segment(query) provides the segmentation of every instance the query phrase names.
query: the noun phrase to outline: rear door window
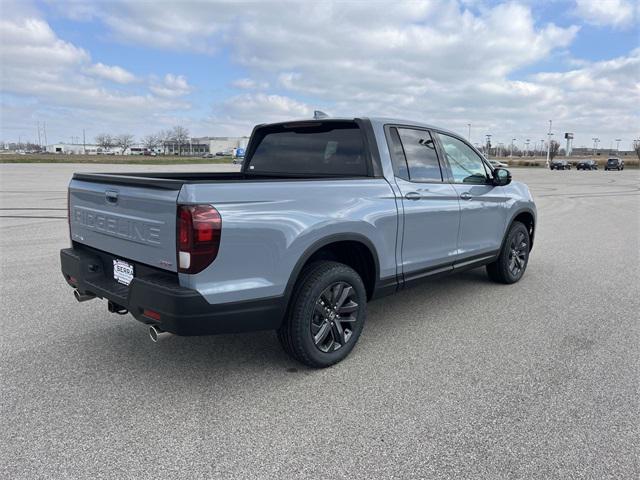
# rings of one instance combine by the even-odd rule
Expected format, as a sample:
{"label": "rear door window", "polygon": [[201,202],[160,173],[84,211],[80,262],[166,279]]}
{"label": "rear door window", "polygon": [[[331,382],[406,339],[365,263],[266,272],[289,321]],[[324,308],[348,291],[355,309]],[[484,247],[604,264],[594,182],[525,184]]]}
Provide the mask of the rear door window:
{"label": "rear door window", "polygon": [[406,160],[410,181],[421,182],[442,182],[442,174],[436,151],[435,144],[430,132],[426,130],[406,128],[397,128],[398,133]]}
{"label": "rear door window", "polygon": [[248,173],[285,174],[320,176],[364,176],[368,174],[367,159],[362,132],[354,122],[327,122],[307,125],[277,125],[257,132],[257,146],[248,162]]}

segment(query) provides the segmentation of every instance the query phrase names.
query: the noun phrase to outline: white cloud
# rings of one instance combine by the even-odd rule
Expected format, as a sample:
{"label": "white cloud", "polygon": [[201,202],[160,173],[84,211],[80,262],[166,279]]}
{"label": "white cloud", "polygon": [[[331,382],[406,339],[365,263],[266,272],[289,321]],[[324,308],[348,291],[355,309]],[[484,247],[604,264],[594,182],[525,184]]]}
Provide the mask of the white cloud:
{"label": "white cloud", "polygon": [[[579,26],[562,27],[537,20],[528,6],[519,3],[457,2],[444,0],[368,2],[258,2],[247,5],[234,2],[163,1],[161,9],[154,2],[87,2],[79,0],[60,6],[60,12],[79,19],[88,16],[107,25],[113,41],[192,53],[204,53],[198,61],[213,63],[218,60],[208,53],[223,51],[235,67],[242,67],[244,77],[231,82],[230,86],[247,93],[216,101],[212,118],[202,119],[207,133],[247,133],[251,125],[260,122],[310,116],[315,108],[345,115],[381,115],[414,118],[465,132],[470,121],[478,141],[486,132],[499,139],[543,136],[550,117],[559,130],[576,130],[576,144],[580,144],[580,131],[616,131],[616,136],[632,136],[640,121],[633,105],[639,103],[637,51],[602,64],[567,58],[566,51],[580,31]],[[78,66],[89,65],[89,53],[57,38],[45,22],[46,52],[39,54],[37,48],[17,57],[49,57],[46,48],[58,43],[56,50],[64,75],[52,65],[35,69],[44,86],[38,98],[49,98],[47,78],[54,76],[56,85],[71,85],[71,91],[83,84],[94,95],[85,102],[88,111],[107,99],[114,114],[124,118],[128,101],[141,106],[136,109],[161,117],[194,90],[183,74],[169,74],[162,78],[152,77],[146,92],[133,94],[105,88],[96,78],[80,74]],[[581,3],[576,11],[586,19],[618,26],[628,25],[628,1],[618,0],[604,12],[597,11],[602,2]],[[549,66],[555,59],[558,71],[569,67],[569,72],[523,76],[520,72],[533,70],[540,61]],[[81,100],[64,95],[50,101],[75,105]],[[26,69],[17,76],[31,82],[32,69]]]}
{"label": "white cloud", "polygon": [[[190,108],[185,102],[161,98],[148,92],[119,90],[103,84],[104,79],[124,83],[135,79],[134,75],[119,67],[91,63],[91,57],[87,51],[59,38],[46,21],[36,16],[22,15],[0,19],[0,36],[2,43],[0,50],[0,85],[3,98],[2,115],[2,131],[11,131],[25,128],[28,134],[33,134],[33,127],[36,121],[47,121],[50,140],[71,130],[76,134],[84,127],[95,132],[107,129],[139,129],[149,124],[150,118],[158,118],[163,112]],[[176,89],[184,88],[181,77],[170,78],[169,87]]]}
{"label": "white cloud", "polygon": [[640,2],[631,0],[576,0],[576,14],[589,23],[596,25],[604,26],[623,27],[632,24],[634,20],[634,16],[638,17],[640,10]]}
{"label": "white cloud", "polygon": [[594,136],[611,139],[622,135],[628,141],[636,134],[640,119],[637,106],[640,102],[640,47],[628,55],[605,61],[589,63],[582,67],[565,72],[539,73],[532,78],[546,91],[550,93],[550,99],[555,105],[556,117],[565,127],[564,131],[579,131],[583,143],[588,143],[588,139]]}
{"label": "white cloud", "polygon": [[275,122],[295,118],[303,118],[308,117],[312,114],[313,110],[309,105],[291,98],[279,95],[269,95],[261,93],[248,93],[232,97],[226,100],[222,106],[224,112],[232,118],[258,123]]}
{"label": "white cloud", "polygon": [[232,81],[231,85],[235,88],[246,90],[250,90],[265,89],[269,87],[269,83],[264,81],[257,81],[253,79],[249,78],[242,78]]}
{"label": "white cloud", "polygon": [[181,97],[190,93],[192,89],[183,75],[166,74],[161,84],[153,84],[150,86],[150,90],[157,95],[162,97],[169,98]]}
{"label": "white cloud", "polygon": [[117,83],[124,84],[130,83],[136,81],[137,79],[135,75],[121,67],[117,66],[110,66],[99,62],[99,63],[92,65],[86,69],[88,73]]}

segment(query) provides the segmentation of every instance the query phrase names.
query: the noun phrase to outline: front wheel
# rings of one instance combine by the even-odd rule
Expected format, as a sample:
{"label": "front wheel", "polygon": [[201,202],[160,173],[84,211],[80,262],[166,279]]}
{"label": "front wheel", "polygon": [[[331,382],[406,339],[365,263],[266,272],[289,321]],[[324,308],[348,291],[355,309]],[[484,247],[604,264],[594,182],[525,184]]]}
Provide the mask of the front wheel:
{"label": "front wheel", "polygon": [[357,272],[348,266],[334,261],[320,261],[310,265],[304,269],[294,290],[287,317],[278,331],[278,339],[287,353],[300,362],[314,368],[324,368],[343,360],[353,349],[363,329],[366,316],[366,304],[367,298],[365,286]]}
{"label": "front wheel", "polygon": [[528,263],[530,248],[530,240],[529,231],[523,223],[516,221],[511,226],[506,236],[498,258],[495,262],[487,265],[487,272],[490,279],[498,283],[511,284],[520,280],[524,274]]}

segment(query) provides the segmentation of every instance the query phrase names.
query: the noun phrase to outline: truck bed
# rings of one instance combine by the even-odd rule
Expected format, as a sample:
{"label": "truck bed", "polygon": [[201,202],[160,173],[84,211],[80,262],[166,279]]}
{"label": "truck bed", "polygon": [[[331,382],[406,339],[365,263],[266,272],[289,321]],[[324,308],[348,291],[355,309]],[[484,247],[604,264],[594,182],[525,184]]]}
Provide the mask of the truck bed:
{"label": "truck bed", "polygon": [[231,181],[242,181],[247,179],[247,175],[241,172],[220,172],[216,173],[210,172],[146,172],[134,173],[128,172],[126,173],[75,173],[72,178],[77,180],[110,184],[131,185],[144,187],[157,188],[172,190],[180,190],[183,184],[188,183],[205,183]]}
{"label": "truck bed", "polygon": [[173,190],[180,190],[184,184],[235,182],[261,182],[307,180],[366,178],[366,176],[324,175],[269,175],[247,174],[243,172],[169,172],[165,173],[159,172],[148,172],[134,173],[129,172],[125,173],[75,173],[72,179],[90,182],[125,185]]}

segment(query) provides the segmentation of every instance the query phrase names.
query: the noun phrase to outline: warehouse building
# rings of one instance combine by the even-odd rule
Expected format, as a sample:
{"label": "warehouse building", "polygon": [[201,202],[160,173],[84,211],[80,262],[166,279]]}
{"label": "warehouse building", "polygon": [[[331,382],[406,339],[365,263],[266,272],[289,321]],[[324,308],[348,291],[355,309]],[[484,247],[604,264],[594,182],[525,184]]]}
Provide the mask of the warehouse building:
{"label": "warehouse building", "polygon": [[93,144],[62,143],[61,143],[57,143],[55,144],[47,145],[45,150],[49,153],[68,154],[92,154],[94,155],[102,151],[102,148],[97,145]]}
{"label": "warehouse building", "polygon": [[208,153],[216,154],[217,152],[229,153],[229,155],[234,148],[246,148],[248,143],[249,137],[203,137],[191,139],[200,144],[204,144],[208,145]]}

